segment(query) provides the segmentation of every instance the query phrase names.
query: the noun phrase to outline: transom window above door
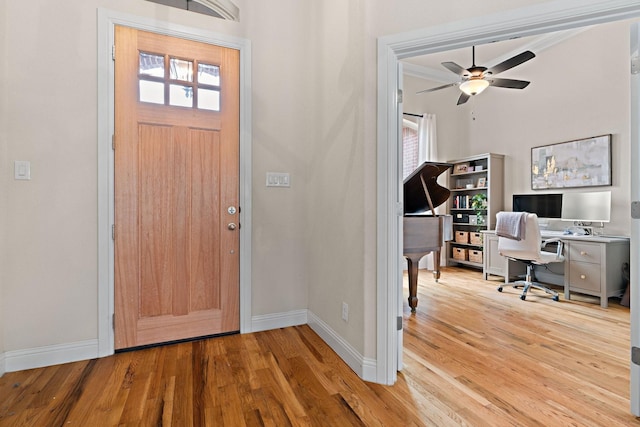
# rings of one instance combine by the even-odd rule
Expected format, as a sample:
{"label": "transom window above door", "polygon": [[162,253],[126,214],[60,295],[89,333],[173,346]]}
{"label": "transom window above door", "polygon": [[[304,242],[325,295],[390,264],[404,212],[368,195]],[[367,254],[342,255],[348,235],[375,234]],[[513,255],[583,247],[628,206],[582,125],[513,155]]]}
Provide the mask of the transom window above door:
{"label": "transom window above door", "polygon": [[138,72],[139,90],[139,102],[214,111],[220,111],[220,67],[216,65],[159,54],[144,52],[139,52],[139,68]]}

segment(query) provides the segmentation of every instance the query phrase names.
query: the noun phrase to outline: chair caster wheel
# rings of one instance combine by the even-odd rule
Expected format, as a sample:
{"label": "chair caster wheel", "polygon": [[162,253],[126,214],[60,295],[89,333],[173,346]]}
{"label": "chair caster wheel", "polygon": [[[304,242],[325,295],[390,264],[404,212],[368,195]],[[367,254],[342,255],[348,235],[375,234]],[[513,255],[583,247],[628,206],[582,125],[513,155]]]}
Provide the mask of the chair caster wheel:
{"label": "chair caster wheel", "polygon": [[498,287],[497,290],[500,292],[502,292],[503,288],[502,287]]}
{"label": "chair caster wheel", "polygon": [[525,300],[526,299],[526,295],[521,295],[520,298],[521,300]]}
{"label": "chair caster wheel", "polygon": [[559,296],[556,295],[552,297],[553,301],[559,301]]}

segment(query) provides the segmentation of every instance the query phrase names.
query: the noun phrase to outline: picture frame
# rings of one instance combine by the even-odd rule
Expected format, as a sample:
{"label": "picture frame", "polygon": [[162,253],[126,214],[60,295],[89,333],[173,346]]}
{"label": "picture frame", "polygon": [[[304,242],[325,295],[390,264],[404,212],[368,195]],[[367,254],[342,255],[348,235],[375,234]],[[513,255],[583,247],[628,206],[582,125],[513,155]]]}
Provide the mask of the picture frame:
{"label": "picture frame", "polygon": [[476,187],[481,188],[486,187],[486,178],[484,177],[482,177],[478,179]]}
{"label": "picture frame", "polygon": [[531,148],[531,186],[532,190],[605,186],[612,186],[611,145],[611,134],[610,134]]}
{"label": "picture frame", "polygon": [[459,174],[468,172],[470,166],[470,162],[462,162],[464,163],[460,163],[454,164],[453,169],[453,173],[455,174]]}

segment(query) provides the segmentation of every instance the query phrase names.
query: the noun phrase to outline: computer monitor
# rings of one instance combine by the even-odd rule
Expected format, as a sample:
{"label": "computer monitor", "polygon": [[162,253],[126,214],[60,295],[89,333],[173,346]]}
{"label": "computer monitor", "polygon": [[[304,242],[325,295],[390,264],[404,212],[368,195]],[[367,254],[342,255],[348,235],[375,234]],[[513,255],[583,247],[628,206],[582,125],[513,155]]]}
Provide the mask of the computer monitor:
{"label": "computer monitor", "polygon": [[566,221],[585,222],[610,222],[611,200],[611,191],[603,191],[599,192],[565,192],[562,199],[562,210],[561,219]]}
{"label": "computer monitor", "polygon": [[561,218],[562,194],[514,194],[512,197],[512,210],[515,212],[527,212],[536,214],[538,218],[555,219]]}

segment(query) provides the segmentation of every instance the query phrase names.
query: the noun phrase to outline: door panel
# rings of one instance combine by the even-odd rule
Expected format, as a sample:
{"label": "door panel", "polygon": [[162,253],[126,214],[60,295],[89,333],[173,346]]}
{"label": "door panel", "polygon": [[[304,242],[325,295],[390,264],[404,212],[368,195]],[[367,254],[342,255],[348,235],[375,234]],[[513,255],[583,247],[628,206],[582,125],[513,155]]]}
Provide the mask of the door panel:
{"label": "door panel", "polygon": [[[115,347],[119,349],[201,336],[237,331],[239,327],[239,230],[227,228],[227,223],[238,223],[238,213],[228,213],[228,206],[238,207],[239,191],[239,56],[236,50],[149,33],[125,27],[116,27],[115,128]],[[197,69],[199,63],[212,64],[220,68],[220,111],[138,102],[139,72],[142,66],[141,52],[164,57],[164,74],[155,74],[152,79],[165,85],[165,100],[173,83],[168,69],[172,57],[189,62]],[[186,97],[193,97],[195,106],[199,86],[187,87]]]}

